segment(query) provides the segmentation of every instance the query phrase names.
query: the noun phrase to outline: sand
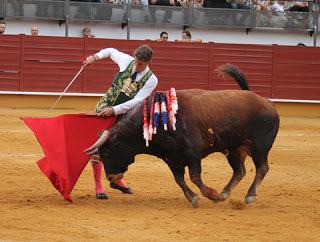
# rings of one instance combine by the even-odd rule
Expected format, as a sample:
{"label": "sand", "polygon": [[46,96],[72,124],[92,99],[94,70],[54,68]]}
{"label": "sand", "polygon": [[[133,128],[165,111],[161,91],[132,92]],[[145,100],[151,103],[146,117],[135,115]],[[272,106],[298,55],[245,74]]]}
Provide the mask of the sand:
{"label": "sand", "polygon": [[[253,179],[255,172],[251,158],[246,159],[247,175],[235,189],[229,199],[220,203],[214,203],[200,195],[199,208],[192,208],[175,182],[170,171],[163,161],[153,156],[140,155],[125,175],[126,181],[134,190],[134,195],[126,195],[109,188],[105,178],[105,184],[110,198],[106,200],[95,200],[93,177],[90,165],[86,167],[72,193],[73,203],[65,202],[48,180],[40,171],[35,162],[43,156],[42,151],[32,133],[18,118],[22,116],[45,116],[64,113],[78,113],[84,110],[57,110],[49,114],[47,110],[35,109],[18,109],[0,108],[0,241],[7,241],[320,241],[320,162],[319,158],[320,140],[320,118],[305,118],[281,117],[281,127],[277,138],[269,156],[270,170],[258,191],[258,198],[254,203],[247,205],[243,203],[244,197]],[[223,155],[213,154],[203,160],[203,181],[220,192],[231,177],[232,171]],[[199,194],[199,190],[191,183],[187,173],[186,179],[192,190]]]}

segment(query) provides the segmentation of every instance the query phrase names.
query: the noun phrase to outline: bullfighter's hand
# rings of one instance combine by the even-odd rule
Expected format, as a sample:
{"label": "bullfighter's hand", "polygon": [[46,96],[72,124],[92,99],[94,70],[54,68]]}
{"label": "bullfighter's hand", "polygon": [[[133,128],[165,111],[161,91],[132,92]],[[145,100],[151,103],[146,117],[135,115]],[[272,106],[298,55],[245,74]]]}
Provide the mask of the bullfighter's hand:
{"label": "bullfighter's hand", "polygon": [[84,65],[82,66],[84,66],[94,63],[96,60],[94,56],[91,55],[87,57],[86,58],[83,62]]}
{"label": "bullfighter's hand", "polygon": [[98,116],[103,117],[108,117],[114,115],[114,111],[112,107],[106,107],[108,108],[104,108],[99,114],[98,112]]}

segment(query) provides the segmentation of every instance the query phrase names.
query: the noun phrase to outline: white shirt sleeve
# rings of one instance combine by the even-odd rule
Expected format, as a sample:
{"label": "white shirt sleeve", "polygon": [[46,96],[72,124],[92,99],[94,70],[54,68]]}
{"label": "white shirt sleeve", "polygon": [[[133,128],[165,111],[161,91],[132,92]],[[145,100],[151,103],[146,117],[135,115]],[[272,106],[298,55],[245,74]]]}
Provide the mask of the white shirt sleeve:
{"label": "white shirt sleeve", "polygon": [[101,59],[110,57],[114,62],[118,64],[120,73],[121,72],[124,71],[127,67],[134,59],[133,57],[127,54],[121,52],[116,49],[112,48],[106,48],[99,51],[99,52],[94,55],[96,55]]}
{"label": "white shirt sleeve", "polygon": [[152,92],[156,87],[158,83],[158,80],[156,76],[154,75],[152,75],[145,84],[138,92],[134,98],[133,99],[118,105],[114,106],[113,108],[115,115],[117,115],[125,113],[133,108],[143,101],[146,98],[151,95]]}

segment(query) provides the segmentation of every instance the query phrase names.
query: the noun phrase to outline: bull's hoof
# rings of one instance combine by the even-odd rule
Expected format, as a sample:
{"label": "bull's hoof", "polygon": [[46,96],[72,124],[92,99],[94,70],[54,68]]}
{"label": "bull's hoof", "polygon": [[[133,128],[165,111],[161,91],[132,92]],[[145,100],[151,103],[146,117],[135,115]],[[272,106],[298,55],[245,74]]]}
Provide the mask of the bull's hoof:
{"label": "bull's hoof", "polygon": [[225,201],[228,197],[229,199],[230,193],[229,192],[223,192],[219,195],[220,201]]}
{"label": "bull's hoof", "polygon": [[113,182],[110,182],[110,187],[114,189],[120,190],[122,193],[129,194],[133,194],[133,192],[131,188],[129,187],[124,187],[120,186]]}
{"label": "bull's hoof", "polygon": [[198,203],[199,199],[197,195],[196,195],[192,198],[191,203],[192,207],[194,208],[198,208]]}
{"label": "bull's hoof", "polygon": [[96,199],[108,199],[108,195],[105,193],[96,193]]}
{"label": "bull's hoof", "polygon": [[256,196],[248,196],[245,198],[245,202],[248,204],[253,202],[256,198]]}

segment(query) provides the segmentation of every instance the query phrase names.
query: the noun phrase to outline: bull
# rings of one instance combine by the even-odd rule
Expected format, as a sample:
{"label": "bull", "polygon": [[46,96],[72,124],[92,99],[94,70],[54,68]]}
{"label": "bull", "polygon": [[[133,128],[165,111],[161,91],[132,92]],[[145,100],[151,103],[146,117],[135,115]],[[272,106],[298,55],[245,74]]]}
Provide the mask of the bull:
{"label": "bull", "polygon": [[[176,117],[176,132],[171,129],[167,131],[159,130],[147,148],[142,134],[143,120],[143,104],[139,105],[121,118],[110,131],[105,131],[98,141],[85,151],[98,150],[104,166],[107,178],[112,181],[122,178],[124,173],[128,170],[128,166],[135,161],[134,157],[138,154],[149,154],[160,158],[166,163],[172,172],[175,180],[182,190],[186,198],[194,208],[198,206],[198,196],[189,187],[184,180],[185,167],[188,167],[191,181],[200,189],[202,195],[215,202],[226,200],[230,195],[232,190],[242,179],[246,175],[245,160],[247,156],[252,157],[256,170],[255,177],[245,197],[245,203],[251,203],[256,199],[258,187],[269,170],[268,161],[268,155],[276,137],[279,126],[279,116],[273,104],[269,100],[250,91],[244,74],[235,65],[227,64],[220,68],[221,72],[232,77],[243,90],[226,90],[218,91],[198,90],[194,89],[177,91],[177,96],[179,103],[179,110]],[[233,171],[232,177],[220,194],[214,189],[204,184],[201,178],[201,160],[213,152],[220,152],[225,155]],[[148,104],[150,111],[151,97],[149,97]]]}

